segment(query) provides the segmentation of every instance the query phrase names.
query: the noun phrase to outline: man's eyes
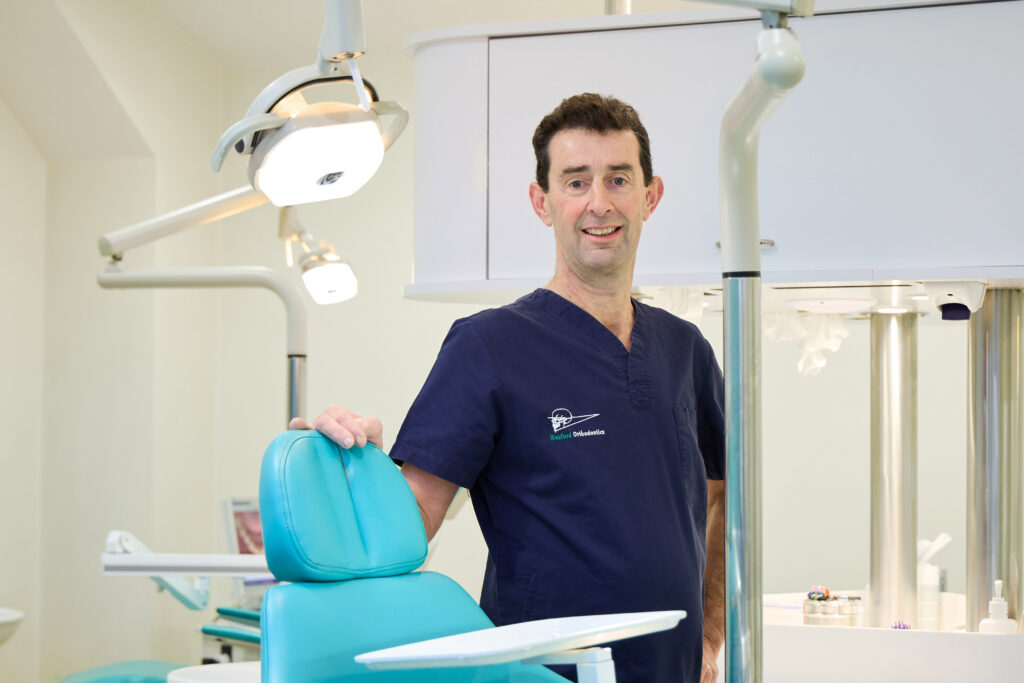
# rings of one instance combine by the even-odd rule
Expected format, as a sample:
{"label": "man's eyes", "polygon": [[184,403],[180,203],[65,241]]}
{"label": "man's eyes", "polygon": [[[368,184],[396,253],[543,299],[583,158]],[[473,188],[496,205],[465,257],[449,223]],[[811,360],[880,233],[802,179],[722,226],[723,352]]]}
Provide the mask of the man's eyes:
{"label": "man's eyes", "polygon": [[[622,176],[616,176],[605,181],[610,187],[623,188],[629,186],[629,178]],[[589,186],[589,182],[586,180],[577,179],[568,181],[566,185],[570,190],[577,191],[585,190]]]}

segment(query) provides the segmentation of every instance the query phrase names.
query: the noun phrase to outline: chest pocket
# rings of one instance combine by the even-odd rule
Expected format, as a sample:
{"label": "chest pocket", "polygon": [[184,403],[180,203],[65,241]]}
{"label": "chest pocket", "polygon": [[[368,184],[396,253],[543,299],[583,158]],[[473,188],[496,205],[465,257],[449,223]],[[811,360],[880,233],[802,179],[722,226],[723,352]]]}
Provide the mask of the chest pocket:
{"label": "chest pocket", "polygon": [[707,477],[703,459],[698,445],[696,433],[696,415],[693,409],[685,407],[674,407],[673,409],[686,498],[694,526],[695,536],[702,546],[705,533],[707,509]]}

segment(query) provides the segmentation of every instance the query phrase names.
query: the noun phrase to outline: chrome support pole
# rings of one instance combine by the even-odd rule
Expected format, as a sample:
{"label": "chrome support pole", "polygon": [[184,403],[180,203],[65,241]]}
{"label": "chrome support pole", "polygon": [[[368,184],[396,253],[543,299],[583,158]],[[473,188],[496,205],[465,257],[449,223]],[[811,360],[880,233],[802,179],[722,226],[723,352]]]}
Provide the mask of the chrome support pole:
{"label": "chrome support pole", "polygon": [[305,416],[305,395],[306,355],[288,355],[288,423],[292,418]]}
{"label": "chrome support pole", "polygon": [[605,15],[627,15],[631,13],[631,0],[605,0]]}
{"label": "chrome support pole", "polygon": [[724,352],[726,447],[725,675],[728,683],[762,683],[763,673],[761,550],[761,443],[760,314],[761,274],[757,177],[757,159],[761,127],[803,77],[805,63],[795,34],[780,25],[780,15],[763,16],[767,28],[758,35],[758,57],[750,74],[730,102],[723,117],[719,146],[719,194],[724,304]]}
{"label": "chrome support pole", "polygon": [[917,314],[875,314],[871,317],[871,537],[869,621],[875,627],[888,627],[898,619],[916,627],[917,589],[916,567],[917,517]]}
{"label": "chrome support pole", "polygon": [[1022,370],[1022,315],[1024,311],[1024,289],[990,289],[986,292],[982,309],[972,315],[969,325],[968,348],[968,422],[966,563],[966,626],[968,631],[977,632],[980,620],[987,616],[994,580],[1003,580],[1003,597],[1007,600],[1009,618],[1018,620],[1018,631],[1022,610],[1022,527],[1024,516],[1021,488],[1023,402],[1021,394],[1024,377]]}
{"label": "chrome support pole", "polygon": [[724,306],[724,353],[727,479],[726,578],[726,673],[729,682],[760,682],[763,673],[762,634],[762,593],[761,412],[761,324],[760,313],[761,279],[758,275],[723,278]]}

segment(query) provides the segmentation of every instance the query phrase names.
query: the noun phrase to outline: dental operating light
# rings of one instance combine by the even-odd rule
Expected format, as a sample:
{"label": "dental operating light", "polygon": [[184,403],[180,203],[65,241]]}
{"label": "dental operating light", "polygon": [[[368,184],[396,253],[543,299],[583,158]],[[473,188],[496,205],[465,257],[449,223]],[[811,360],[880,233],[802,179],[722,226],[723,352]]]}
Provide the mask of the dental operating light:
{"label": "dental operating light", "polygon": [[[327,0],[327,19],[316,64],[288,72],[266,87],[253,102],[244,118],[233,125],[222,135],[211,160],[213,171],[219,171],[230,148],[249,156],[248,176],[253,188],[262,193],[276,206],[288,206],[349,196],[361,188],[379,168],[385,151],[403,131],[408,119],[408,113],[398,103],[378,101],[374,90],[363,82],[357,61],[364,53],[361,0]],[[359,105],[336,102],[309,104],[302,93],[307,88],[335,81],[352,81]],[[348,65],[348,74],[342,73],[342,65]]]}
{"label": "dental operating light", "polygon": [[[210,162],[215,172],[219,171],[230,149],[249,156],[250,184],[101,236],[98,245],[101,254],[111,259],[97,277],[101,288],[220,288],[255,287],[270,290],[282,300],[286,314],[289,419],[304,414],[307,325],[304,299],[297,284],[268,267],[125,268],[124,252],[193,227],[212,223],[270,202],[289,211],[292,205],[349,196],[360,189],[379,168],[386,150],[403,131],[409,115],[397,102],[381,102],[373,85],[363,80],[356,60],[364,54],[361,0],[326,0],[326,19],[315,64],[290,71],[263,89],[244,116],[221,136]],[[288,213],[281,216],[281,236],[286,242],[288,266],[294,265],[291,249],[302,249],[297,260],[305,286],[316,304],[338,303],[356,295],[358,285],[352,267],[339,257],[330,243],[314,238]],[[309,103],[304,94],[310,87],[340,82],[351,82],[359,104],[336,102]]]}
{"label": "dental operating light", "polygon": [[285,255],[287,266],[292,267],[295,262],[295,252],[299,252],[299,262],[302,272],[303,281],[309,293],[316,303],[325,305],[344,301],[354,297],[357,293],[357,279],[350,265],[339,257],[330,243],[317,239],[307,232],[298,220],[295,207],[289,206],[281,209],[279,225],[279,236],[285,243]]}

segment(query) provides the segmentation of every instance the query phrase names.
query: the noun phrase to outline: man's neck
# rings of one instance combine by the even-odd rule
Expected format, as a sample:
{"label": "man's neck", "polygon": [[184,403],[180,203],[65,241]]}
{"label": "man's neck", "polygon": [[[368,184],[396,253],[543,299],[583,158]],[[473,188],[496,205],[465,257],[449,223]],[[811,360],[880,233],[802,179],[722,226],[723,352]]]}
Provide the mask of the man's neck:
{"label": "man's neck", "polygon": [[631,284],[629,280],[592,285],[576,277],[564,277],[558,272],[545,287],[578,306],[589,313],[614,334],[628,351],[631,347],[631,336],[634,319],[634,310],[630,298]]}

